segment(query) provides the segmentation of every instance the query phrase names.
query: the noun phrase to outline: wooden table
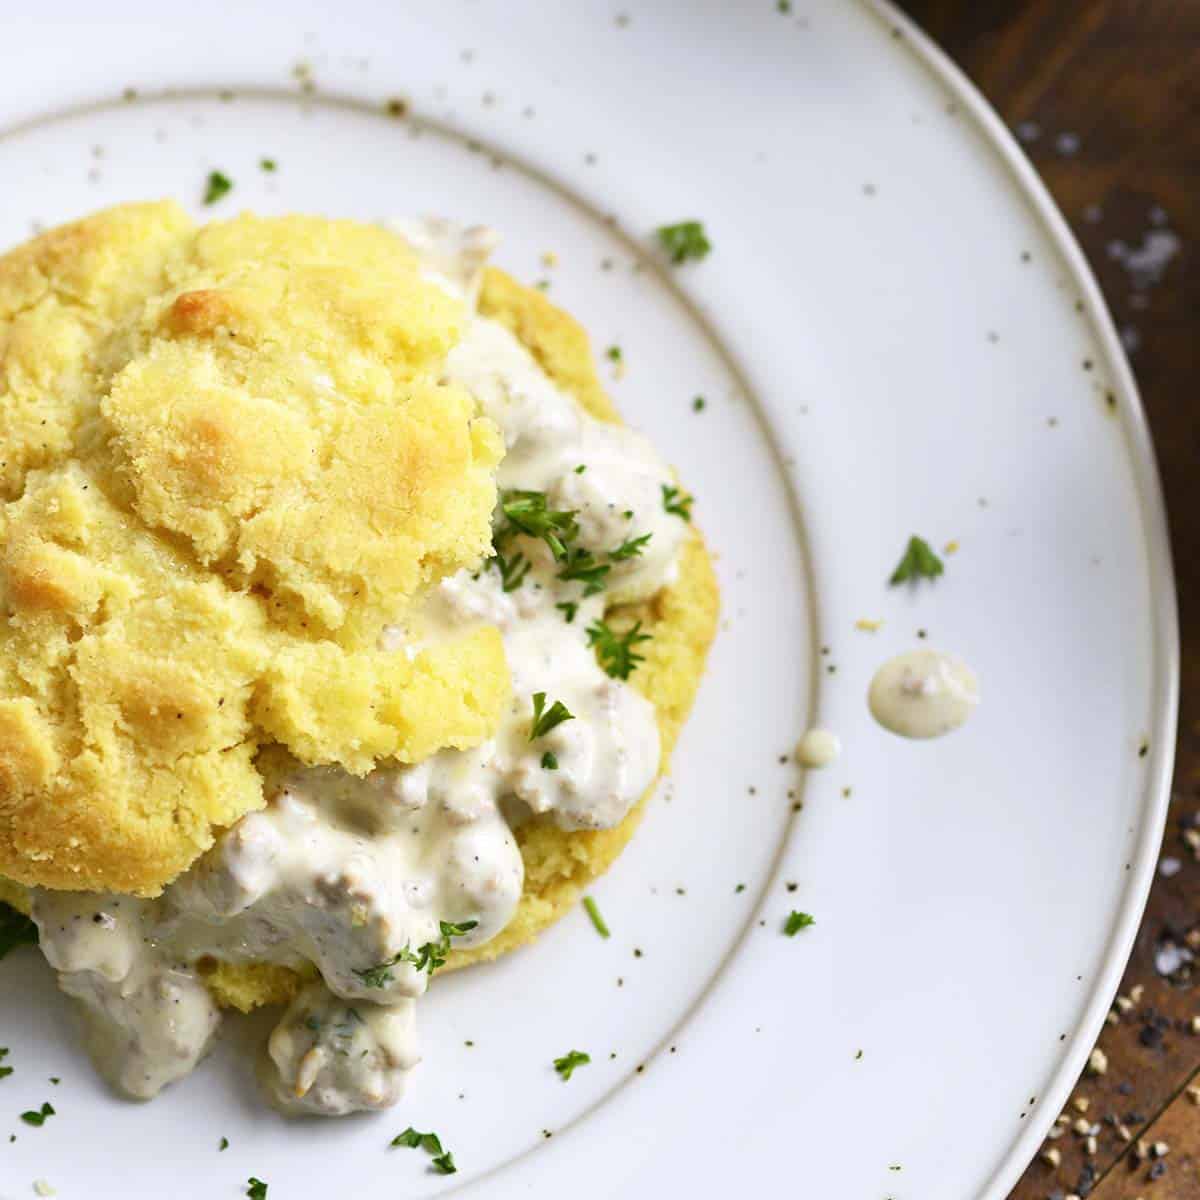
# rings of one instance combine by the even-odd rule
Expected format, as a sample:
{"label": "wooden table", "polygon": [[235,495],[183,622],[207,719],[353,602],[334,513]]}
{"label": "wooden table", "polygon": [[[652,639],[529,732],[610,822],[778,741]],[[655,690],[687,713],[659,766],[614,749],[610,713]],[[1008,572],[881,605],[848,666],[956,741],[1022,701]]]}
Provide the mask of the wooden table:
{"label": "wooden table", "polygon": [[[1171,518],[1183,642],[1182,707],[1172,807],[1158,875],[1115,1008],[1099,1041],[1107,1069],[1080,1079],[1061,1135],[1046,1143],[1010,1199],[1200,1200],[1200,736],[1200,276],[1196,244],[1200,234],[1200,0],[902,0],[907,9],[961,64],[1019,136],[1084,246],[1125,339],[1149,414]],[[1122,247],[1170,259],[1139,278]],[[1168,978],[1161,972],[1182,957],[1172,946],[1195,951],[1196,964],[1181,963]]]}

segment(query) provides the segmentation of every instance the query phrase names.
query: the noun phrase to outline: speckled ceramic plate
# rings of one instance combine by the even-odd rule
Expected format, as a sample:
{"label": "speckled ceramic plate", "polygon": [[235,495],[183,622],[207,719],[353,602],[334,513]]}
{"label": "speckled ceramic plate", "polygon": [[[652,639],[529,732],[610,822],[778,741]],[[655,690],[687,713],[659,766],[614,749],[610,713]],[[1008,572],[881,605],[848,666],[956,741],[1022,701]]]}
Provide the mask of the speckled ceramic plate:
{"label": "speckled ceramic plate", "polygon": [[[270,1200],[364,1195],[637,1196],[753,1194],[939,1200],[1003,1196],[1058,1111],[1096,1033],[1134,935],[1163,822],[1173,739],[1177,649],[1171,572],[1161,503],[1142,412],[1099,294],[1063,222],[997,119],[933,49],[888,10],[842,0],[650,3],[646,0],[550,5],[521,0],[193,5],[43,1],[6,14],[0,53],[0,243],[112,202],[171,194],[198,207],[208,171],[224,170],[235,189],[210,212],[301,210],[370,218],[426,211],[491,222],[506,235],[499,261],[581,315],[600,347],[620,344],[628,370],[612,391],[698,493],[697,513],[720,558],[725,624],[675,771],[634,843],[596,892],[614,935],[602,942],[579,914],[502,964],[437,981],[420,1014],[426,1059],[403,1106],[388,1116],[295,1126],[258,1106],[248,1064],[263,1022],[239,1022],[195,1077],[141,1108],[114,1100],[90,1075],[47,970],[27,951],[0,966],[0,1024],[14,1074],[0,1082],[0,1195],[23,1196],[41,1179],[68,1197],[238,1197],[251,1175],[268,1182]],[[873,726],[863,699],[875,665],[922,640],[965,656],[981,677],[984,704],[966,729],[937,743],[906,744]],[[889,591],[887,576],[910,533],[959,546],[936,585]],[[716,248],[705,263],[670,269],[653,251],[654,226],[702,218]],[[841,733],[843,759],[805,781],[784,756],[816,719]],[[461,1168],[446,1179],[388,1140],[406,1124],[439,1131]],[[575,1047],[593,1062],[562,1083],[550,1061]],[[814,927],[787,939],[780,924],[793,906],[816,915]],[[17,1114],[49,1099],[57,1114],[36,1130]]]}

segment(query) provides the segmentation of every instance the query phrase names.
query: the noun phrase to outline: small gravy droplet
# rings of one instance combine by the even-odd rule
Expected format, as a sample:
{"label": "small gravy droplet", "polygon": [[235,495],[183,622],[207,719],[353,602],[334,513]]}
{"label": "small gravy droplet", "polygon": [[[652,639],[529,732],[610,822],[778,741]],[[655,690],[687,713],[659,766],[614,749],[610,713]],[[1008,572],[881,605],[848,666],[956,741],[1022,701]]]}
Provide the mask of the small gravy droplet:
{"label": "small gravy droplet", "polygon": [[881,666],[874,676],[869,687],[868,702],[871,713],[883,728],[901,736],[917,739],[937,737],[955,730],[965,722],[979,702],[979,687],[975,675],[965,663],[952,656],[936,650],[920,649],[898,655]]}
{"label": "small gravy droplet", "polygon": [[818,769],[830,765],[840,754],[841,744],[836,734],[820,728],[815,728],[807,731],[800,740],[796,750],[796,758],[799,764],[806,768]]}

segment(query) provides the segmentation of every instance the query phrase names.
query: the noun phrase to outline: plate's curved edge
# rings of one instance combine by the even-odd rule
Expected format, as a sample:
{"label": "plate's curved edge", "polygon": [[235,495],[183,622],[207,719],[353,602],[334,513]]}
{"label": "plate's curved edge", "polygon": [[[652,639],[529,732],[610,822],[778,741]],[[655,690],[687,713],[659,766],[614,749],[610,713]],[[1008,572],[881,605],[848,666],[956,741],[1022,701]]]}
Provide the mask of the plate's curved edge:
{"label": "plate's curved edge", "polygon": [[1153,724],[1142,819],[1124,897],[1110,935],[1108,955],[1091,988],[1082,1019],[1064,1049],[1055,1077],[1040,1097],[1027,1122],[983,1188],[978,1200],[1002,1200],[1017,1182],[1057,1116],[1061,1112],[1099,1034],[1130,955],[1152,883],[1168,813],[1175,749],[1179,697],[1180,647],[1175,581],[1165,504],[1146,414],[1134,376],[1098,283],[1068,223],[1012,133],[981,92],[939,46],[890,0],[861,0],[865,6],[894,31],[926,69],[953,94],[999,156],[1053,242],[1079,294],[1110,373],[1140,503],[1147,558],[1154,625]]}

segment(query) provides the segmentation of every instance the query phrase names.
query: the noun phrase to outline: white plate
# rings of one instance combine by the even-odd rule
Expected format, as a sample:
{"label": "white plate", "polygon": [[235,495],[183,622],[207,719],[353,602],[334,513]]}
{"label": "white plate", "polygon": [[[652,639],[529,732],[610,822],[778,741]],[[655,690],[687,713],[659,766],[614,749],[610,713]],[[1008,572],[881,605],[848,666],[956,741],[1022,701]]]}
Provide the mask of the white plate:
{"label": "white plate", "polygon": [[[202,6],[44,1],[4,17],[0,244],[109,202],[168,194],[196,204],[209,169],[227,171],[236,189],[212,214],[297,209],[363,217],[429,211],[492,222],[506,234],[499,260],[581,315],[599,347],[620,343],[630,370],[612,391],[698,491],[697,514],[720,557],[725,624],[673,777],[633,845],[595,892],[615,935],[602,943],[578,913],[501,965],[438,981],[420,1016],[427,1060],[402,1107],[388,1117],[290,1126],[256,1105],[247,1062],[263,1022],[242,1023],[193,1078],[144,1108],[116,1102],[90,1076],[47,972],[29,951],[0,968],[0,1022],[15,1073],[0,1085],[16,1142],[0,1146],[0,1186],[15,1197],[45,1178],[64,1196],[237,1197],[251,1174],[270,1183],[270,1200],[377,1194],[639,1196],[759,1193],[934,1200],[1003,1196],[1060,1107],[1098,1028],[1134,935],[1162,827],[1174,732],[1177,638],[1164,518],[1142,412],[1099,294],[1061,219],[998,121],[947,63],[897,16],[844,0],[794,0],[788,15],[771,3],[368,3]],[[935,744],[905,744],[872,725],[863,700],[872,669],[922,630],[979,670],[985,703],[965,730]],[[888,591],[884,581],[910,532],[961,544],[936,586]],[[791,811],[802,780],[778,759],[816,718],[842,735],[843,760],[804,785],[804,813]],[[716,247],[704,265],[664,270],[647,239],[657,224],[701,217]],[[422,1155],[385,1146],[407,1124],[439,1130],[462,1169],[449,1180],[429,1175]],[[563,1084],[549,1062],[572,1047],[590,1051],[594,1062]],[[40,1131],[19,1124],[16,1113],[49,1098],[59,1112]],[[792,906],[814,913],[818,924],[791,940],[779,931]],[[405,97],[421,123],[384,116],[391,96]],[[307,64],[317,93],[301,96],[296,65]],[[855,631],[856,618],[883,619],[878,634]]]}

